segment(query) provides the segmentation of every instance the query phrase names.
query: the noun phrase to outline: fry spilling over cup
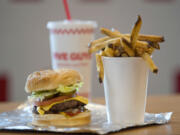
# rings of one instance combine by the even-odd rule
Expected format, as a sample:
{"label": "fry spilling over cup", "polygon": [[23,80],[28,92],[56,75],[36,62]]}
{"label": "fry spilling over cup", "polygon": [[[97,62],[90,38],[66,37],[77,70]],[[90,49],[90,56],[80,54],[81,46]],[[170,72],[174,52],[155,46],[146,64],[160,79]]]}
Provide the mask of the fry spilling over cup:
{"label": "fry spilling over cup", "polygon": [[99,51],[99,53],[96,53],[96,62],[97,70],[99,74],[99,82],[104,84],[105,97],[107,114],[108,123],[129,124],[140,124],[144,122],[144,118],[146,103],[147,89],[149,69],[156,74],[158,73],[158,67],[154,63],[151,56],[154,51],[160,49],[159,43],[165,41],[163,36],[139,34],[142,24],[142,20],[139,15],[138,18],[132,30],[131,34],[123,34],[115,29],[111,30],[105,28],[101,28],[101,33],[106,35],[106,36],[93,41],[89,43],[89,53],[93,53]]}
{"label": "fry spilling over cup", "polygon": [[79,71],[84,76],[83,81],[84,79],[84,84],[82,90],[80,94],[87,97],[90,91],[91,71],[91,56],[88,52],[87,44],[94,38],[94,30],[97,26],[96,22],[91,21],[87,21],[73,20],[72,21],[64,20],[65,21],[60,21],[48,22],[47,27],[49,29],[50,33],[50,47],[51,53],[52,67],[53,69],[66,68],[74,69]]}

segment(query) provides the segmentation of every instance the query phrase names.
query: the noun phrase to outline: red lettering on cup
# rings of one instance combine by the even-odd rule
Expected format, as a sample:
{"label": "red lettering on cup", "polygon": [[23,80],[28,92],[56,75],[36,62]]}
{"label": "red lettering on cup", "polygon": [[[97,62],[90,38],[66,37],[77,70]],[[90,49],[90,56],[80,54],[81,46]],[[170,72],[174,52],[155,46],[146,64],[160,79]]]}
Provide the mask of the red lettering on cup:
{"label": "red lettering on cup", "polygon": [[83,58],[87,59],[91,59],[91,55],[89,53],[85,52],[83,52],[82,55]]}
{"label": "red lettering on cup", "polygon": [[72,60],[76,60],[76,54],[75,53],[71,53],[70,56],[71,61]]}
{"label": "red lettering on cup", "polygon": [[55,59],[59,60],[63,60],[66,61],[70,59],[70,60],[74,61],[78,61],[87,60],[91,59],[91,55],[87,52],[73,52],[69,54],[65,52],[59,53],[60,52],[55,52],[54,55]]}
{"label": "red lettering on cup", "polygon": [[70,54],[70,59],[76,61],[74,60],[79,60],[79,61],[83,60],[87,60],[91,59],[91,55],[87,52],[83,52],[79,53],[75,52],[77,53],[74,52]]}
{"label": "red lettering on cup", "polygon": [[55,52],[54,55],[55,58],[59,60],[63,60],[67,61],[68,60],[67,53],[64,52],[62,53]]}

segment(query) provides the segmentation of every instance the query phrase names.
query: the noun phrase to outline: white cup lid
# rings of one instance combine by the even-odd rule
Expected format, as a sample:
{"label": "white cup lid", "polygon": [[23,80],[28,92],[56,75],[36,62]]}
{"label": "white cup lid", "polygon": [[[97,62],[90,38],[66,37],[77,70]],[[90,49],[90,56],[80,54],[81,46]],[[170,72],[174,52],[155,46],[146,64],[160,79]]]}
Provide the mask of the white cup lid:
{"label": "white cup lid", "polygon": [[64,21],[51,21],[47,23],[47,28],[50,29],[66,28],[96,28],[97,26],[97,25],[96,21],[90,21],[86,20],[88,21],[82,20],[70,20],[72,21],[66,20],[62,20]]}

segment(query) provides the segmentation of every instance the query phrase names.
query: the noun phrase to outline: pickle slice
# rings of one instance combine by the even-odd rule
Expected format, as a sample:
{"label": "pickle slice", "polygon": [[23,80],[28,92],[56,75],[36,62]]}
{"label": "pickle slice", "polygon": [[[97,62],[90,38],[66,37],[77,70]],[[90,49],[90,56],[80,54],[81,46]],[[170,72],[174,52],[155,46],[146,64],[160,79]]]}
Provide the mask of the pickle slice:
{"label": "pickle slice", "polygon": [[72,93],[77,90],[71,87],[58,86],[60,87],[56,89],[58,90],[57,91],[61,92],[59,93],[64,93],[64,94],[68,93]]}
{"label": "pickle slice", "polygon": [[55,90],[50,90],[52,91],[43,91],[33,92],[31,96],[32,97],[36,98],[40,98],[42,100],[46,98],[50,98],[56,94],[59,93],[59,92]]}
{"label": "pickle slice", "polygon": [[80,83],[76,83],[68,86],[63,85],[59,85],[59,86],[56,90],[60,92],[61,93],[70,93],[76,91],[78,91],[81,86],[82,88],[83,83],[82,82],[78,82]]}

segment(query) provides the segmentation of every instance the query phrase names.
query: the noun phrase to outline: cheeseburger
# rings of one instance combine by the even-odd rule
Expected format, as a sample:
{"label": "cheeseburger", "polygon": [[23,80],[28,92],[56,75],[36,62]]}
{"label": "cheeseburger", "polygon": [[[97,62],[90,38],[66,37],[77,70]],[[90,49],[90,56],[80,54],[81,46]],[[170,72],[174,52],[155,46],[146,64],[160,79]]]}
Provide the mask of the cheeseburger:
{"label": "cheeseburger", "polygon": [[30,95],[29,98],[33,103],[33,119],[32,123],[33,125],[42,126],[46,126],[50,125],[55,126],[80,126],[88,124],[90,121],[90,111],[85,108],[85,106],[88,102],[89,101],[85,98],[80,96],[78,96],[78,91],[82,84],[81,76],[77,71],[69,69],[62,69],[58,70],[47,70],[35,72],[31,74],[28,76],[27,81],[25,87],[26,92],[31,93],[31,97]]}

